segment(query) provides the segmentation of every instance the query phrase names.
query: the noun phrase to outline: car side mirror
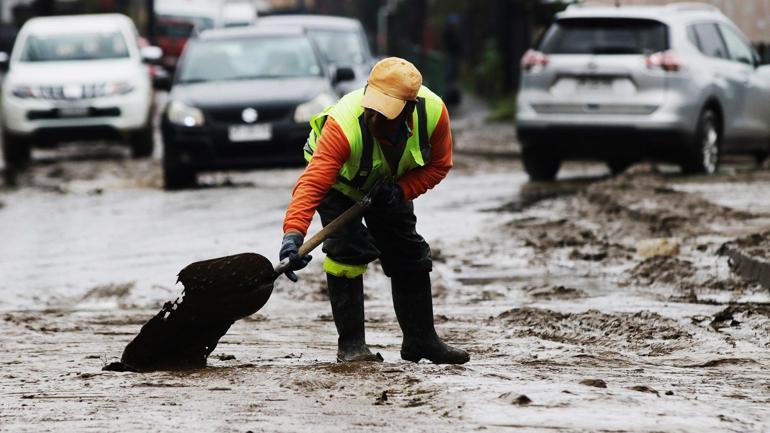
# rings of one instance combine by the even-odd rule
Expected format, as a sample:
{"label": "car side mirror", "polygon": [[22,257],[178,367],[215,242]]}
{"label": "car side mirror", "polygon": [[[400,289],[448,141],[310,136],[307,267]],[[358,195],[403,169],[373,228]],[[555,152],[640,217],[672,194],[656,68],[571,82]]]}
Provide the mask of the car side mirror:
{"label": "car side mirror", "polygon": [[7,52],[0,52],[0,71],[6,72],[9,68],[9,64],[10,58]]}
{"label": "car side mirror", "polygon": [[140,52],[141,56],[143,62],[149,64],[158,64],[161,60],[163,53],[162,49],[156,46],[148,46],[140,48]]}
{"label": "car side mirror", "polygon": [[756,69],[756,73],[763,77],[763,78],[770,79],[770,65],[765,64],[767,65],[758,65]]}
{"label": "car side mirror", "polygon": [[336,68],[334,75],[333,80],[335,84],[345,81],[350,81],[355,79],[355,74],[354,70],[350,67],[346,66],[341,66]]}

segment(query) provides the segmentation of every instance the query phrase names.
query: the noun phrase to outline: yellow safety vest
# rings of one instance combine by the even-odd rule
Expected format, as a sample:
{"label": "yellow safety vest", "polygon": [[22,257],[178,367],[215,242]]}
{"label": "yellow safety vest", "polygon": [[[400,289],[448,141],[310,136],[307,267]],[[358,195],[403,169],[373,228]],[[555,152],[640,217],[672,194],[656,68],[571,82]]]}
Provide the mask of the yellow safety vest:
{"label": "yellow safety vest", "polygon": [[379,179],[391,177],[397,179],[412,169],[423,166],[430,160],[430,139],[437,125],[443,109],[442,99],[423,85],[418,93],[418,101],[413,116],[413,132],[407,142],[396,173],[392,173],[378,142],[368,131],[363,120],[364,109],[361,104],[364,93],[364,88],[348,93],[336,103],[313,117],[310,122],[312,128],[304,149],[305,159],[310,162],[316,149],[318,139],[328,117],[332,117],[340,126],[350,145],[350,158],[342,165],[333,188],[354,200],[359,200]]}

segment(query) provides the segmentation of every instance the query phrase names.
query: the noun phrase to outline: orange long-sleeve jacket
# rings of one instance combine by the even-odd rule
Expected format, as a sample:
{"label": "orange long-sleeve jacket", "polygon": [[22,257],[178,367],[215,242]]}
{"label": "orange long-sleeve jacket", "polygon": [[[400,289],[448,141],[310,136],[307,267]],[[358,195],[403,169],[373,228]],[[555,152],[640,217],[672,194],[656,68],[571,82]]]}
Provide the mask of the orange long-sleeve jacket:
{"label": "orange long-sleeve jacket", "polygon": [[[312,159],[296,183],[286,214],[283,227],[284,233],[295,232],[306,234],[316,209],[333,185],[342,166],[350,158],[350,145],[340,126],[333,118],[329,117],[325,123]],[[452,165],[452,141],[450,119],[445,105],[430,140],[431,146],[431,157],[429,162],[424,166],[411,170],[399,179],[399,184],[403,190],[405,200],[412,200],[432,188],[445,178]]]}

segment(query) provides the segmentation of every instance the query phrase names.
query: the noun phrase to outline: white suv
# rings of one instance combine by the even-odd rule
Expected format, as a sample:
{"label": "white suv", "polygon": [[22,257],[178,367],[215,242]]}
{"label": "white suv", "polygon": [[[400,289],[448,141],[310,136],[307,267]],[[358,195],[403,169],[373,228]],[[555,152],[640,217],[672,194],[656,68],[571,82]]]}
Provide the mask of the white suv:
{"label": "white suv", "polygon": [[151,111],[153,91],[149,67],[144,62],[157,61],[162,53],[155,47],[139,48],[137,28],[127,16],[115,14],[34,18],[22,27],[7,66],[8,71],[2,87],[2,109],[3,153],[6,164],[18,166],[30,161],[31,147],[73,140],[120,139],[129,142],[134,157],[150,156],[153,150]]}

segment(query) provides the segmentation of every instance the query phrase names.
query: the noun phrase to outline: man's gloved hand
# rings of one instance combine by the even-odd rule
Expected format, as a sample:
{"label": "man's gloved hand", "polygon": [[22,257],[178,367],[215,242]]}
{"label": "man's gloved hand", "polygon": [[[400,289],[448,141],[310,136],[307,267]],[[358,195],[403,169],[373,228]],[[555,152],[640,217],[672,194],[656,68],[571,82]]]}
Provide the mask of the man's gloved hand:
{"label": "man's gloved hand", "polygon": [[404,202],[404,194],[400,185],[396,182],[387,182],[380,185],[372,200],[373,207],[382,209],[389,208],[393,208]]}
{"label": "man's gloved hand", "polygon": [[301,257],[299,254],[299,247],[303,244],[304,238],[300,233],[290,232],[284,235],[281,248],[279,253],[279,257],[281,261],[287,258],[289,259],[290,266],[289,270],[284,273],[292,282],[297,282],[298,278],[294,271],[302,269],[307,266],[313,257],[309,255]]}

